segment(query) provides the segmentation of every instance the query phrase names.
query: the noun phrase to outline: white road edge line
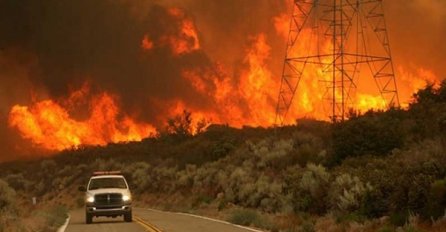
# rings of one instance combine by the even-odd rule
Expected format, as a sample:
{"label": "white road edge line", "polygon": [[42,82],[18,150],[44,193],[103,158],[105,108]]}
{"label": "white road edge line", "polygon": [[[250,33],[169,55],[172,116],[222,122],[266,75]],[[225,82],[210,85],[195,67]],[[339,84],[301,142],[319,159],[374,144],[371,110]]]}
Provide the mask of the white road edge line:
{"label": "white road edge line", "polygon": [[66,215],[68,216],[65,222],[62,226],[58,228],[57,232],[64,232],[66,229],[69,223],[70,219],[70,214]]}
{"label": "white road edge line", "polygon": [[225,221],[211,218],[187,213],[178,212],[164,211],[154,209],[140,208],[143,209],[156,212],[166,213],[170,213],[187,216],[198,218],[202,219],[216,222],[224,224],[231,225],[236,227],[254,232],[265,232],[260,230],[259,230],[248,227],[235,224]]}

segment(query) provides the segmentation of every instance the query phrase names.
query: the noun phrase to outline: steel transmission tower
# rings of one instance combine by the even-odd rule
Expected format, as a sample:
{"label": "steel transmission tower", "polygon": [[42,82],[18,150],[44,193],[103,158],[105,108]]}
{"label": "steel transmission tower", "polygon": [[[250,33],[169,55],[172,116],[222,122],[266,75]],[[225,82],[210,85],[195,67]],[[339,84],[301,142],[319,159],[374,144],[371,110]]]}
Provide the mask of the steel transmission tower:
{"label": "steel transmission tower", "polygon": [[323,97],[324,105],[328,105],[327,113],[333,122],[344,120],[349,109],[354,108],[352,104],[355,96],[358,80],[365,77],[373,79],[383,99],[388,107],[399,106],[399,101],[394,71],[383,9],[382,0],[293,0],[293,14],[291,20],[285,60],[284,64],[280,90],[276,111],[276,125],[283,125],[290,109],[302,78],[316,78],[324,93]]}

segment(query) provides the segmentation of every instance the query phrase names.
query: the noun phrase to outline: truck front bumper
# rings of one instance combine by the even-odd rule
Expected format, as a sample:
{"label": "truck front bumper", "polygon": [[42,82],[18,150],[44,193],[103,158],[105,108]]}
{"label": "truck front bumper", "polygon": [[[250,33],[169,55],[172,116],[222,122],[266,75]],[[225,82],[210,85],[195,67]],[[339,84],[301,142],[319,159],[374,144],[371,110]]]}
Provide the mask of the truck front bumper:
{"label": "truck front bumper", "polygon": [[86,206],[86,213],[91,215],[94,216],[118,216],[126,214],[131,212],[132,210],[132,206],[130,205],[124,205],[120,206],[106,206],[108,207],[100,206]]}

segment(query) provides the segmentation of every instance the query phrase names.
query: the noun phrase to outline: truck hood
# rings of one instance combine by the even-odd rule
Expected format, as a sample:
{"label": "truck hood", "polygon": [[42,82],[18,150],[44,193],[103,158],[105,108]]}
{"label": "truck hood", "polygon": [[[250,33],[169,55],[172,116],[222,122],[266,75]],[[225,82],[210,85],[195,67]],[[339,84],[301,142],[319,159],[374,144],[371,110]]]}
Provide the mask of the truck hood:
{"label": "truck hood", "polygon": [[101,188],[103,189],[88,190],[86,193],[87,197],[90,196],[92,196],[98,194],[116,193],[122,193],[120,194],[130,196],[130,191],[128,189],[110,188]]}

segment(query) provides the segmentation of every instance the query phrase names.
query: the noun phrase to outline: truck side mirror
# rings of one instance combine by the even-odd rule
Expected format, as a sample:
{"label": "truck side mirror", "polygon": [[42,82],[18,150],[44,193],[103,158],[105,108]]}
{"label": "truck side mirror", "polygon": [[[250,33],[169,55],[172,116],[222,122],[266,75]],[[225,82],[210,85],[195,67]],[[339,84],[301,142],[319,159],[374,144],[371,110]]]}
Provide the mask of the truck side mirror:
{"label": "truck side mirror", "polygon": [[84,186],[79,186],[78,189],[78,191],[82,192],[86,192],[86,187]]}

